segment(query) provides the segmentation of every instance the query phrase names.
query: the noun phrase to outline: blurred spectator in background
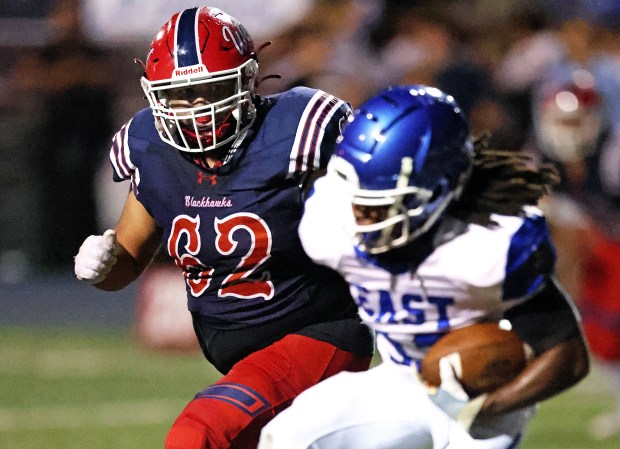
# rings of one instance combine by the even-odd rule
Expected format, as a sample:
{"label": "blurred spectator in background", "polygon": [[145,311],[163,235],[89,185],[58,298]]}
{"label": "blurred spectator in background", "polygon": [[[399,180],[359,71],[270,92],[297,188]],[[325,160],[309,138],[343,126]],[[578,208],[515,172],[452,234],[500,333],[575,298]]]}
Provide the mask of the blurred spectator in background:
{"label": "blurred spectator in background", "polygon": [[97,231],[93,180],[96,169],[107,151],[113,130],[113,74],[106,65],[106,52],[90,42],[82,27],[80,0],[56,0],[48,17],[51,38],[47,44],[22,56],[16,61],[10,78],[14,85],[15,101],[36,101],[38,115],[32,123],[33,129],[22,147],[31,154],[30,165],[40,186],[40,234],[47,237],[40,239],[39,262],[42,268],[52,271],[69,271],[83,236]]}
{"label": "blurred spectator in background", "polygon": [[550,16],[542,4],[529,1],[527,5],[512,10],[508,18],[506,29],[506,34],[510,36],[510,41],[506,43],[505,48],[495,66],[489,73],[493,78],[493,84],[510,106],[513,113],[513,118],[518,124],[518,128],[526,139],[531,126],[531,91],[540,81],[549,67],[561,61],[564,56],[564,47],[556,31]]}
{"label": "blurred spectator in background", "polygon": [[379,54],[371,47],[371,31],[383,15],[383,3],[370,0],[316,0],[307,14],[297,23],[273,38],[274,46],[260,55],[270,72],[281,75],[280,81],[269,81],[260,89],[264,92],[272,93],[303,85],[310,85],[331,92],[356,106],[380,85],[380,81],[385,81],[384,71],[380,64]]}
{"label": "blurred spectator in background", "polygon": [[519,128],[509,104],[498,94],[491,75],[498,51],[487,37],[491,32],[488,23],[504,23],[498,16],[489,22],[480,22],[476,15],[466,11],[463,2],[455,1],[444,3],[420,0],[402,10],[392,18],[396,24],[394,36],[382,48],[382,60],[386,83],[421,84],[433,85],[450,94],[458,101],[469,120],[474,135],[488,134],[490,145],[515,150],[521,146],[524,133]]}
{"label": "blurred spectator in background", "polygon": [[605,438],[620,433],[620,178],[609,175],[610,171],[616,173],[620,170],[620,144],[604,98],[591,72],[582,68],[573,70],[567,79],[557,75],[542,83],[536,92],[533,115],[537,148],[542,158],[555,163],[560,170],[562,181],[556,192],[544,203],[558,251],[558,275],[575,299],[582,313],[584,329],[592,351],[598,360],[600,371],[606,376],[615,399],[616,410],[593,419],[590,429],[594,437]]}

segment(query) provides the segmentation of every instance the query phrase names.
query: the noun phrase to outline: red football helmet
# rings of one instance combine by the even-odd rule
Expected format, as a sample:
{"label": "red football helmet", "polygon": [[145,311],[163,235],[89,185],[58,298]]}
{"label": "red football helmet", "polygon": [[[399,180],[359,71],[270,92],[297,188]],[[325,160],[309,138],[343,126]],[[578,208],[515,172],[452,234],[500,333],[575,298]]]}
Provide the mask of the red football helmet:
{"label": "red football helmet", "polygon": [[542,91],[542,95],[535,112],[535,124],[538,142],[541,149],[549,158],[563,163],[580,161],[595,152],[605,125],[605,112],[602,98],[591,83],[579,83],[571,82],[566,84],[548,85]]}
{"label": "red football helmet", "polygon": [[212,150],[235,140],[253,123],[256,113],[252,98],[255,94],[255,87],[258,68],[253,40],[245,28],[234,18],[216,8],[202,7],[187,9],[175,14],[160,30],[152,41],[145,65],[145,75],[140,81],[154,115],[156,126],[162,140],[182,151],[199,153]]}

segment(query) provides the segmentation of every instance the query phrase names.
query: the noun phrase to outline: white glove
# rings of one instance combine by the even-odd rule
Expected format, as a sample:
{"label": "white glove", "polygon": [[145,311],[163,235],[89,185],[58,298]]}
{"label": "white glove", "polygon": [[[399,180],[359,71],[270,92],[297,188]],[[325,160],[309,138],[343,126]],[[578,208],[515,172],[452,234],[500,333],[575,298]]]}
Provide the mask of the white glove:
{"label": "white glove", "polygon": [[441,383],[440,387],[433,387],[429,388],[429,396],[432,401],[467,430],[470,428],[475,418],[479,412],[488,394],[481,395],[474,398],[469,397],[458,380],[456,374],[460,369],[460,362],[458,353],[454,353],[441,358],[439,362],[440,375]]}
{"label": "white glove", "polygon": [[112,267],[116,262],[119,248],[116,238],[116,231],[109,229],[102,235],[91,235],[84,241],[75,257],[75,273],[78,279],[91,284],[96,284],[102,281],[110,271]]}

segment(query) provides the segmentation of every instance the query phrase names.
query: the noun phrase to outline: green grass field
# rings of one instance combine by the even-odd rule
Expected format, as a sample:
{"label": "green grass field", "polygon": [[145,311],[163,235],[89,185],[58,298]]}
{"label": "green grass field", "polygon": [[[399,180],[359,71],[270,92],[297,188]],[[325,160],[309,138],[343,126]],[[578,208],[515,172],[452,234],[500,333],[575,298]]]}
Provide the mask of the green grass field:
{"label": "green grass field", "polygon": [[[0,449],[147,449],[162,448],[165,434],[177,414],[196,392],[210,384],[219,375],[199,354],[181,355],[148,352],[136,345],[130,334],[100,330],[0,328]],[[590,417],[612,406],[604,387],[595,371],[590,378],[571,391],[543,404],[521,448],[531,449],[580,449],[585,448],[620,449],[620,437],[599,442],[589,438],[586,430]]]}

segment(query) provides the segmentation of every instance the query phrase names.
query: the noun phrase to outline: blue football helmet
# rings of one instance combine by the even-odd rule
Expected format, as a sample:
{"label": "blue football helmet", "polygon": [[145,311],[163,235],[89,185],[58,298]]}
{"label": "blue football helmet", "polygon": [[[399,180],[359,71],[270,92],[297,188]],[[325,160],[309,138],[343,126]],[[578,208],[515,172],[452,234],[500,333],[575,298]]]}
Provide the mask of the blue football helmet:
{"label": "blue football helmet", "polygon": [[371,224],[358,222],[356,226],[357,248],[366,254],[378,254],[403,246],[424,234],[443,216],[449,204],[459,196],[471,171],[473,148],[468,124],[460,108],[452,97],[435,88],[419,85],[389,87],[363,103],[347,123],[338,141],[338,147],[328,167],[329,173],[343,179],[351,195],[353,208],[362,207],[382,210],[378,220]]}

